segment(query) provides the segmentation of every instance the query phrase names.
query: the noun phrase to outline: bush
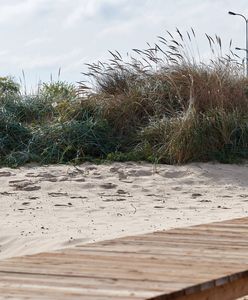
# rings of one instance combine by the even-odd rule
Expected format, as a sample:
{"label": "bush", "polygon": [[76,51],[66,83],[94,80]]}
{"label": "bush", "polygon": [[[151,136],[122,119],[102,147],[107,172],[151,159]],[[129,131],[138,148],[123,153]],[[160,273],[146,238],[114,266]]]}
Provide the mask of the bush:
{"label": "bush", "polygon": [[76,97],[76,89],[74,85],[66,82],[60,81],[55,81],[57,82],[43,83],[40,88],[39,93],[39,94],[50,102],[59,102],[65,100],[71,101],[75,99]]}
{"label": "bush", "polygon": [[202,161],[217,160],[223,162],[233,160],[235,157],[248,159],[248,118],[236,112],[231,113],[227,113],[223,111],[215,110],[202,114],[191,113],[188,117],[167,118],[153,121],[145,128],[140,132],[141,147],[148,144],[152,149],[153,154],[159,162],[170,163],[185,163],[193,161]]}
{"label": "bush", "polygon": [[230,48],[228,55],[222,56],[221,41],[218,35],[214,38],[206,35],[214,58],[207,64],[196,57],[193,47],[195,34],[193,30],[184,37],[178,29],[175,35],[168,33],[168,38],[159,37],[159,42],[145,50],[134,49],[133,53],[124,60],[118,51],[111,53],[111,59],[105,63],[88,64],[89,71],[85,74],[89,83],[81,83],[78,88],[71,84],[60,81],[42,84],[37,95],[21,95],[18,85],[9,77],[0,78],[0,163],[15,166],[31,161],[46,163],[78,162],[95,159],[104,159],[121,161],[132,160],[145,160],[151,162],[176,163],[216,160],[224,162],[231,162],[248,157],[248,80],[244,75],[243,68]]}
{"label": "bush", "polygon": [[38,95],[34,96],[30,95],[26,96],[16,95],[18,96],[7,96],[2,103],[2,107],[1,108],[5,115],[11,116],[14,121],[23,123],[28,124],[37,124],[47,122],[54,118],[55,113],[54,109],[50,103],[47,103],[44,98]]}
{"label": "bush", "polygon": [[6,97],[4,96],[14,95],[18,95],[20,92],[20,88],[19,84],[15,82],[13,78],[9,77],[0,77],[0,99]]}
{"label": "bush", "polygon": [[7,156],[12,155],[13,152],[23,152],[27,151],[29,141],[32,135],[31,134],[30,130],[19,123],[13,122],[13,120],[12,119],[8,119],[0,113],[0,161],[3,163]]}
{"label": "bush", "polygon": [[115,145],[113,142],[111,134],[111,129],[105,121],[101,120],[94,120],[91,118],[82,122],[75,121],[71,121],[64,123],[57,123],[49,126],[39,127],[34,131],[32,140],[30,144],[30,151],[39,158],[40,162],[47,163],[59,163],[71,161],[78,161],[76,162],[84,161],[86,157],[90,156],[93,157],[104,157],[109,152],[115,149]]}

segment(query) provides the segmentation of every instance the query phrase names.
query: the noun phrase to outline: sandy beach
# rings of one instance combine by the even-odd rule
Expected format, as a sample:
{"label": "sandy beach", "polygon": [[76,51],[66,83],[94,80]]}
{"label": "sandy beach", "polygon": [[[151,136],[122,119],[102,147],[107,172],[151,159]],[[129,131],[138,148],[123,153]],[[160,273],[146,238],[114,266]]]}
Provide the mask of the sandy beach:
{"label": "sandy beach", "polygon": [[36,166],[32,165],[14,169],[4,168],[0,169],[0,259],[69,247],[79,244],[148,232],[247,216],[248,212],[248,164],[240,165],[226,165],[210,163],[196,163],[184,166],[153,165],[145,163],[115,163],[107,165],[95,165],[86,163],[76,167],[67,165],[47,166]]}

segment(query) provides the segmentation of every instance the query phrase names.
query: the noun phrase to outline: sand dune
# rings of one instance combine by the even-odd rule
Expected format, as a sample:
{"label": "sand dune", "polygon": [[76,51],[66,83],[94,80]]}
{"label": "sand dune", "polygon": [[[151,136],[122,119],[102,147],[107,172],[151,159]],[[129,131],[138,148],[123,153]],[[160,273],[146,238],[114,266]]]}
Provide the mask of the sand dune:
{"label": "sand dune", "polygon": [[183,166],[175,166],[128,163],[117,163],[99,166],[87,163],[76,167],[66,165],[52,166],[28,166],[18,169],[0,168],[0,259],[16,256],[41,252],[95,241],[165,229],[247,216],[248,212],[248,165],[194,164]]}

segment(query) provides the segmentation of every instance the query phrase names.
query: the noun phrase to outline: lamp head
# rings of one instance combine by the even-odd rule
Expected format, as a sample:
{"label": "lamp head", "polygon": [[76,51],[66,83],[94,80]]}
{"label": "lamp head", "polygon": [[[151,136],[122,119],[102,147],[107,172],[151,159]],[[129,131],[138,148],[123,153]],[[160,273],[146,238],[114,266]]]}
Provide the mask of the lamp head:
{"label": "lamp head", "polygon": [[232,15],[236,15],[237,14],[231,11],[229,11],[228,14]]}
{"label": "lamp head", "polygon": [[237,47],[234,48],[237,50],[243,50],[241,48]]}

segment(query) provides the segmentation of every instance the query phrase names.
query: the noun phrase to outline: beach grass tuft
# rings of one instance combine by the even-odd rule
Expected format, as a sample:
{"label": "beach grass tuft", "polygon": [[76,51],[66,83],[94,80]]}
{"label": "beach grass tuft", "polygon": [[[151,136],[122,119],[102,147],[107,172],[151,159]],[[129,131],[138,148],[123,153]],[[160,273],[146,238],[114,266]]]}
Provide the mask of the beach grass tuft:
{"label": "beach grass tuft", "polygon": [[31,161],[42,163],[77,163],[96,159],[113,161],[140,160],[159,163],[180,164],[196,161],[206,161],[237,162],[248,157],[248,80],[244,74],[244,67],[235,53],[230,48],[227,54],[223,55],[222,42],[218,36],[213,37],[205,35],[213,57],[205,63],[197,46],[195,33],[193,29],[183,34],[177,29],[175,34],[168,32],[166,37],[158,37],[158,42],[154,45],[148,44],[147,50],[134,49],[124,59],[118,51],[110,52],[111,58],[106,62],[99,62],[87,65],[87,70],[84,74],[85,81],[76,86],[62,81],[51,82],[42,84],[35,95],[21,94],[20,87],[13,78],[7,77],[0,78],[0,165],[18,166]]}

